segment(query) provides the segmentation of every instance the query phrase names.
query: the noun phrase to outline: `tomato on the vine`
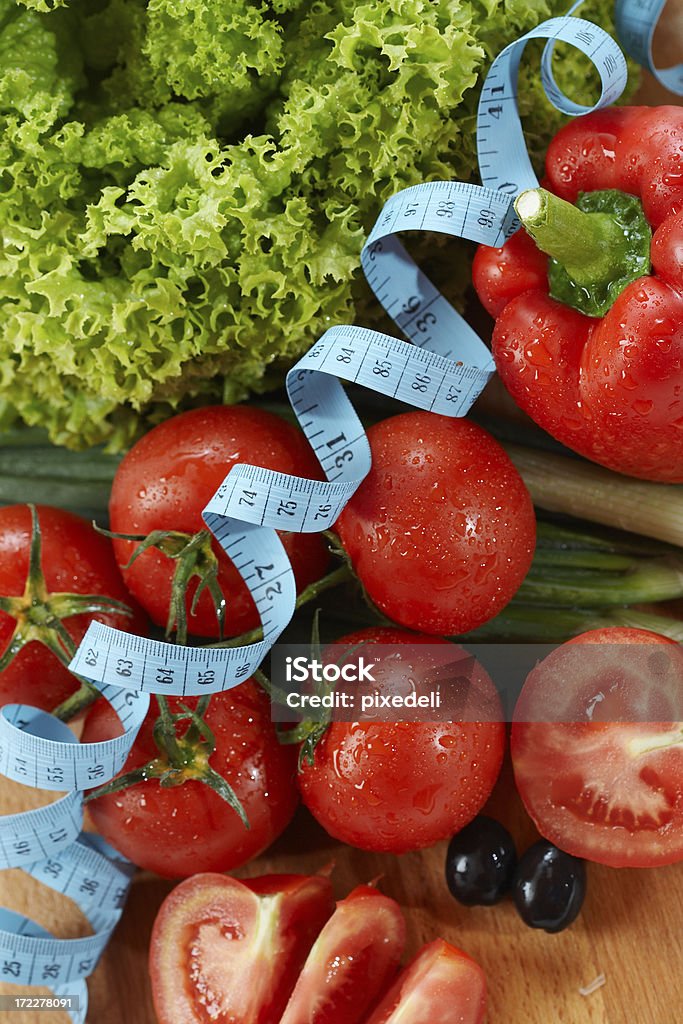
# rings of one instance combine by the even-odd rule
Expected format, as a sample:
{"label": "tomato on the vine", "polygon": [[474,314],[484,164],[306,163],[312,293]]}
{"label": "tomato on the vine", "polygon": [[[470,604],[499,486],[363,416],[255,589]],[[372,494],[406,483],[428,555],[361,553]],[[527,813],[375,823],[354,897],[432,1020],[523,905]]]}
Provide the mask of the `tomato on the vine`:
{"label": "tomato on the vine", "polygon": [[489,620],[510,601],[529,569],[535,545],[535,518],[532,503],[523,481],[501,446],[480,427],[470,422],[424,412],[409,412],[377,423],[368,430],[373,467],[338,518],[336,529],[370,598],[391,619],[409,628],[440,635],[463,634]]}
{"label": "tomato on the vine", "polygon": [[155,1010],[160,1024],[207,1024],[211,1020],[234,1024],[275,1024],[280,1018],[308,952],[335,905],[329,879],[318,876],[271,875],[242,882],[221,874],[197,874],[175,887],[160,908],[152,931],[149,962]]}
{"label": "tomato on the vine", "polygon": [[679,646],[664,636],[638,629],[604,628],[580,635],[555,650],[531,672],[524,685],[515,710],[511,738],[511,749],[516,783],[525,806],[542,835],[567,853],[612,866],[646,867],[683,861],[683,655]]}
{"label": "tomato on the vine", "polygon": [[[117,849],[136,864],[165,877],[183,877],[199,871],[227,871],[241,865],[269,846],[288,824],[297,805],[296,760],[292,749],[278,743],[271,719],[269,699],[251,679],[235,688],[212,696],[204,718],[217,743],[208,764],[231,786],[250,823],[247,830],[236,811],[200,779],[205,764],[201,749],[187,751],[188,766],[178,772],[175,784],[161,784],[154,778],[99,797],[88,804],[96,829]],[[153,726],[158,714],[154,700],[122,771],[127,773],[161,756],[153,737]],[[82,742],[99,742],[121,732],[120,722],[110,705],[101,700],[89,713],[83,729]],[[198,698],[167,698],[170,712],[178,712],[183,704],[195,709]]]}
{"label": "tomato on the vine", "polygon": [[[440,638],[410,633],[405,630],[377,628],[352,633],[335,642],[351,649],[362,643],[365,662],[373,665],[374,686],[384,692],[402,692],[415,678],[448,669],[460,660],[470,662],[469,699],[464,712],[444,721],[333,721],[315,747],[312,765],[304,760],[298,777],[303,801],[322,826],[334,837],[362,849],[400,853],[425,847],[452,835],[475,817],[487,799],[500,770],[506,740],[498,694],[484,669],[466,657],[462,649]],[[462,690],[454,684],[454,708],[462,708]],[[386,645],[396,646],[392,657],[386,657]],[[372,644],[382,645],[373,660]],[[443,646],[443,658],[435,656]],[[334,644],[328,651],[333,656]]]}
{"label": "tomato on the vine", "polygon": [[[36,506],[40,554],[37,574],[27,592],[32,536],[32,515],[29,505],[14,505],[0,508],[0,597],[6,609],[0,608],[0,657],[8,656],[10,645],[20,648],[0,674],[0,704],[24,703],[47,710],[54,708],[79,687],[79,682],[68,669],[69,651],[59,636],[58,623],[60,619],[75,648],[92,620],[135,633],[145,632],[146,620],[140,608],[127,591],[117,567],[110,541],[96,532],[90,523],[73,513],[49,506]],[[83,595],[100,597],[103,610],[83,612]],[[115,601],[110,610],[105,610],[108,600]],[[118,609],[126,605],[131,614]],[[51,650],[48,644],[52,644],[61,656]]]}
{"label": "tomato on the vine", "polygon": [[[122,461],[114,479],[110,504],[111,530],[119,534],[147,535],[156,530],[180,531],[191,535],[206,528],[200,514],[231,468],[236,463],[250,463],[287,474],[322,479],[322,470],[304,435],[291,424],[270,412],[247,406],[214,406],[188,411],[159,424],[137,442]],[[157,625],[167,625],[175,562],[154,547],[147,548],[127,567],[136,546],[135,542],[115,538],[114,547],[126,584]],[[218,561],[218,582],[226,601],[225,635],[236,636],[260,624],[255,604],[239,572],[214,539],[210,545]],[[328,561],[327,548],[316,534],[284,533],[279,535],[291,561],[299,590],[323,575]],[[201,592],[194,613],[191,606],[199,584],[196,579],[190,582],[185,602],[189,632],[201,636],[217,636],[219,632],[215,608],[208,590]]]}

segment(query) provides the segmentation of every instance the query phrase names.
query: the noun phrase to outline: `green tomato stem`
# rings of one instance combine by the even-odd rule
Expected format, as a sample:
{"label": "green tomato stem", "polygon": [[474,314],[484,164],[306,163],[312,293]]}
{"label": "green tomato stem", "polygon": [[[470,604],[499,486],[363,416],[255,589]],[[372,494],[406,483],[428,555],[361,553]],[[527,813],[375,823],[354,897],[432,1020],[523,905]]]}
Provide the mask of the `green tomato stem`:
{"label": "green tomato stem", "polygon": [[176,734],[175,722],[168,705],[166,697],[160,694],[155,694],[159,710],[159,716],[154,727],[154,739],[161,754],[166,756],[173,767],[181,767],[184,762],[183,753]]}
{"label": "green tomato stem", "polygon": [[[346,563],[320,579],[310,584],[300,592],[296,600],[296,610],[314,600],[327,590],[352,579],[353,575],[351,568]],[[262,637],[262,630],[260,626],[240,636],[210,644],[204,646],[211,648],[233,647],[245,645],[256,642]]]}
{"label": "green tomato stem", "polygon": [[82,680],[80,688],[53,709],[51,713],[62,721],[66,722],[70,721],[97,701],[101,695],[99,690],[91,683],[86,680]]}
{"label": "green tomato stem", "polygon": [[620,259],[626,252],[626,244],[623,232],[611,216],[605,213],[587,213],[542,188],[523,191],[514,202],[515,209],[522,224],[541,250],[557,260],[577,283],[586,286],[611,279],[618,270]]}

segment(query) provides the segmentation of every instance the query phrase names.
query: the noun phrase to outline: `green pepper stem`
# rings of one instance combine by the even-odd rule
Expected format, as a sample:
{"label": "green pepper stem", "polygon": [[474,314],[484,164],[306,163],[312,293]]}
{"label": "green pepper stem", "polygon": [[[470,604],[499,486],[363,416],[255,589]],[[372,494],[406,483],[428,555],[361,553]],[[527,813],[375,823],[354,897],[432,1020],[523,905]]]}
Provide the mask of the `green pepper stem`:
{"label": "green pepper stem", "polygon": [[612,216],[606,213],[587,213],[542,188],[523,191],[517,198],[514,204],[518,217],[539,248],[559,262],[573,279],[580,285],[591,286],[599,282],[607,282],[620,273],[622,257],[626,255],[627,245],[624,233]]}

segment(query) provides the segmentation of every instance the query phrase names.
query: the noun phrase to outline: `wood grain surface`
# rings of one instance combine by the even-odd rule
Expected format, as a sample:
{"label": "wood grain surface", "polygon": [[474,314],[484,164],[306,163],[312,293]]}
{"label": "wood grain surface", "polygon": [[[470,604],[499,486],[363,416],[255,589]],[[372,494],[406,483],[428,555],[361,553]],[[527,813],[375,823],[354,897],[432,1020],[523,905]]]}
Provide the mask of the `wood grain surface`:
{"label": "wood grain surface", "polygon": [[[652,870],[614,870],[590,864],[588,896],[581,917],[565,932],[553,936],[526,928],[509,901],[492,908],[463,908],[451,899],[443,878],[445,844],[401,857],[363,853],[332,841],[302,809],[286,833],[269,852],[236,874],[255,875],[275,871],[312,873],[334,862],[333,883],[340,898],[358,883],[382,876],[378,886],[402,905],[408,921],[408,954],[439,935],[471,954],[485,969],[489,991],[488,1024],[680,1024],[683,1013],[683,864]],[[157,908],[174,884],[142,872],[135,880],[123,918],[90,982],[89,1024],[156,1024],[146,966],[149,937]],[[87,935],[84,919],[71,902],[37,884],[17,870],[0,874],[0,903],[29,915],[59,936]],[[538,838],[516,796],[507,764],[489,803],[488,811],[509,825],[521,850]],[[47,1011],[20,1011],[0,1015],[9,1024],[68,1024],[66,1013]],[[26,805],[25,789],[3,780],[3,812]],[[603,972],[607,983],[588,997],[578,991]],[[29,993],[28,989],[4,985],[0,991]]]}

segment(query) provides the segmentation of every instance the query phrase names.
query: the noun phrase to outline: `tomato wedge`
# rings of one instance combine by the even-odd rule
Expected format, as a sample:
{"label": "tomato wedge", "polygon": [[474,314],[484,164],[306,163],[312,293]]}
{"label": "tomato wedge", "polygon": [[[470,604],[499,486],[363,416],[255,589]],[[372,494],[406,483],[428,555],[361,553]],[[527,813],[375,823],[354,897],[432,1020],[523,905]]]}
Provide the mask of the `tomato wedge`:
{"label": "tomato wedge", "polygon": [[308,957],[280,1024],[359,1024],[386,991],[398,968],[405,943],[405,922],[399,905],[370,886],[359,886],[337,905],[336,910],[319,935]]}
{"label": "tomato wedge", "polygon": [[376,1010],[368,1019],[367,1024],[483,1024],[486,1008],[486,989],[484,973],[479,965],[466,954],[441,938],[423,947],[403,971]]}
{"label": "tomato wedge", "polygon": [[243,882],[220,874],[206,873],[193,876],[174,888],[160,908],[152,932],[149,963],[154,1004],[159,1024],[206,1024],[210,1021],[224,1021],[230,1024],[273,1024],[279,1020],[312,944],[335,907],[330,881],[322,877],[275,875]]}
{"label": "tomato wedge", "polygon": [[616,867],[647,867],[683,861],[683,650],[663,636],[641,630],[614,628],[587,632],[556,649],[529,674],[517,703],[511,735],[511,748],[516,784],[527,810],[543,837],[572,855]]}

